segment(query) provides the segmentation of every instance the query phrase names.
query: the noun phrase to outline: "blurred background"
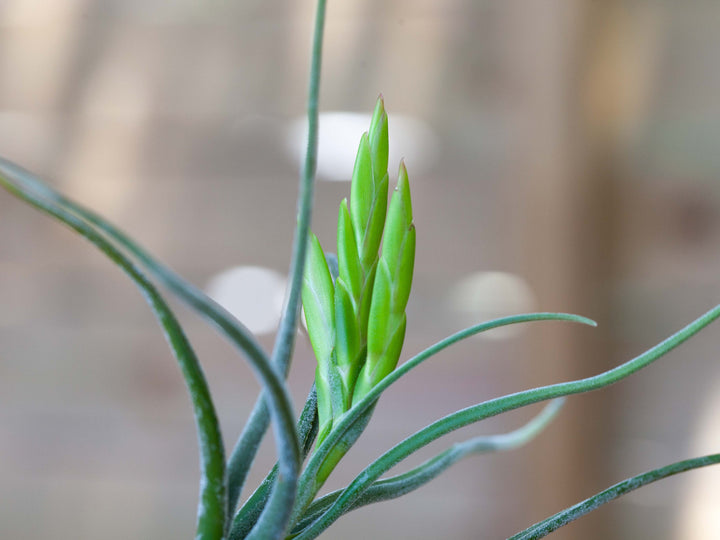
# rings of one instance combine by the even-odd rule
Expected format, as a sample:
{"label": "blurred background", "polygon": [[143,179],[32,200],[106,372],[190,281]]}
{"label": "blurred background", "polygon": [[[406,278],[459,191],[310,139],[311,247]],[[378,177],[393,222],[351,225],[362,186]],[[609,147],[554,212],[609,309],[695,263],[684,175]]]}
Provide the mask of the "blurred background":
{"label": "blurred background", "polygon": [[[368,431],[329,481],[329,489],[342,486],[383,451],[431,421],[457,409],[509,392],[598,373],[644,351],[719,302],[720,294],[720,34],[720,4],[705,1],[589,0],[342,0],[329,4],[321,97],[321,151],[313,228],[328,251],[334,249],[337,205],[348,193],[354,151],[380,91],[390,112],[391,175],[403,155],[410,173],[418,238],[414,291],[409,307],[405,358],[466,325],[501,315],[533,310],[576,312],[599,321],[598,329],[547,321],[471,339],[436,357],[385,393]],[[314,4],[308,0],[0,0],[0,155],[24,165],[59,189],[111,219],[183,275],[235,311],[269,349],[282,300],[295,215]],[[190,406],[178,369],[149,310],[128,279],[85,242],[3,191],[0,207],[0,538],[171,539],[192,537],[197,503],[198,456]],[[324,535],[328,538],[496,539],[507,536],[630,475],[720,448],[720,374],[718,329],[714,326],[632,379],[589,395],[571,397],[556,422],[531,445],[507,454],[472,457],[410,496],[350,513]],[[720,539],[720,471],[710,469],[663,481],[620,500],[554,534],[557,539]],[[213,388],[228,448],[232,448],[259,387],[241,357],[199,319],[177,305]],[[462,439],[514,429],[540,410],[540,405],[483,422],[441,439],[394,471],[408,469]],[[298,412],[312,380],[314,361],[306,338],[299,335],[290,383]],[[273,440],[267,437],[249,483],[255,486],[275,460]]]}

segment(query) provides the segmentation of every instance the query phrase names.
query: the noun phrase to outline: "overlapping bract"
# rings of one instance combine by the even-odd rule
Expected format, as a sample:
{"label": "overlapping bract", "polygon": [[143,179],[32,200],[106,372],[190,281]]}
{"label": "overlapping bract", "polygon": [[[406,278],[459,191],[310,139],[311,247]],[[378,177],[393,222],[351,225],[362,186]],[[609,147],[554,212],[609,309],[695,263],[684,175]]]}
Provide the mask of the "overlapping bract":
{"label": "overlapping bract", "polygon": [[369,131],[362,135],[353,171],[350,203],[344,198],[339,207],[337,237],[338,277],[333,283],[320,243],[315,236],[311,237],[303,291],[303,302],[309,335],[317,361],[316,380],[320,429],[318,439],[320,443],[331,429],[335,420],[352,406],[353,401],[364,395],[397,365],[405,333],[405,310],[411,286],[414,264],[415,238],[407,170],[401,162],[398,181],[388,209],[388,119],[381,96],[377,102]]}

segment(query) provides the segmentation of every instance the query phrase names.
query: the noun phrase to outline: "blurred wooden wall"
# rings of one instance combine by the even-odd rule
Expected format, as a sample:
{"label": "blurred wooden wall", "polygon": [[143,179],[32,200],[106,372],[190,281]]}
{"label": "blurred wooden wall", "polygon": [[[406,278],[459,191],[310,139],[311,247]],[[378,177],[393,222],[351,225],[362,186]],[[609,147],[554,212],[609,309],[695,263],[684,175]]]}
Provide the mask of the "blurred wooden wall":
{"label": "blurred wooden wall", "polygon": [[[528,356],[533,357],[533,383],[544,384],[587,377],[615,366],[616,358],[612,337],[612,290],[620,231],[618,223],[618,201],[622,197],[616,149],[642,100],[639,95],[651,74],[634,44],[643,43],[642,26],[623,0],[523,4],[515,35],[532,35],[527,41],[533,52],[518,56],[517,61],[524,64],[522,85],[534,96],[523,113],[533,119],[528,123],[539,127],[532,135],[527,154],[519,161],[517,175],[521,180],[509,197],[522,200],[521,222],[516,232],[523,266],[544,310],[568,310],[591,317],[600,323],[597,329],[581,331],[562,324],[536,330],[528,345]],[[608,457],[612,452],[613,389],[569,398],[562,416],[553,430],[555,437],[539,441],[533,452],[534,481],[528,498],[531,513],[539,520],[616,482]],[[601,539],[614,537],[607,513],[597,512],[557,532],[555,539]]]}

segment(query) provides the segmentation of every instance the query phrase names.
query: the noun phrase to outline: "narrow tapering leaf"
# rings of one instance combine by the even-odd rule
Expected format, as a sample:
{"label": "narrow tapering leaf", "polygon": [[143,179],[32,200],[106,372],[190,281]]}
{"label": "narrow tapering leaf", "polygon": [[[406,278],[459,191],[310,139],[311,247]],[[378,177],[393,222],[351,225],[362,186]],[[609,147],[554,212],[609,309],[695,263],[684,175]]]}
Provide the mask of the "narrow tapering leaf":
{"label": "narrow tapering leaf", "polygon": [[[353,407],[337,422],[334,429],[322,444],[317,447],[304,470],[299,483],[296,508],[303,509],[307,507],[321,486],[316,483],[318,472],[324,465],[326,461],[332,461],[331,456],[335,448],[347,433],[355,430],[355,424],[363,418],[367,410],[372,408],[382,393],[390,386],[419,365],[448,347],[462,340],[482,332],[508,325],[537,321],[553,320],[566,321],[595,326],[595,321],[577,315],[560,313],[532,313],[501,318],[476,325],[461,331],[433,345],[400,366],[373,387],[363,399],[353,403]],[[294,520],[300,516],[297,511]]]}
{"label": "narrow tapering leaf", "polygon": [[[33,197],[39,197],[80,218],[129,253],[155,278],[167,287],[180,299],[202,316],[213,323],[230,342],[247,355],[247,359],[263,381],[276,376],[270,364],[270,360],[250,332],[235,317],[200,290],[154,258],[136,242],[115,226],[101,216],[64,196],[38,178],[9,161],[0,158],[0,172],[13,180],[17,189]],[[231,455],[228,465],[228,508],[233,509],[260,441],[272,416],[276,418],[286,418],[279,423],[287,427],[291,416],[290,397],[278,378],[271,386],[272,391],[265,390],[255,405],[251,416]],[[278,439],[278,453],[288,452],[284,459],[291,460],[292,444],[290,431],[286,431],[284,436]],[[286,372],[287,364],[277,366],[281,372]]]}
{"label": "narrow tapering leaf", "polygon": [[546,536],[561,527],[575,520],[609,502],[646,485],[671,476],[698,468],[713,465],[720,463],[720,454],[713,454],[677,462],[625,480],[593,496],[546,519],[513,536],[508,540],[535,540]]}
{"label": "narrow tapering leaf", "polygon": [[[228,536],[229,540],[240,540],[245,538],[257,521],[266,504],[278,473],[278,467],[276,463],[263,481],[238,511],[233,518]],[[302,450],[303,459],[310,453],[318,431],[317,398],[315,385],[313,385],[309,393],[297,424],[297,430]]]}
{"label": "narrow tapering leaf", "polygon": [[[539,434],[554,419],[564,402],[564,397],[552,401],[532,420],[520,428],[505,434],[475,437],[466,441],[452,445],[449,449],[428,460],[421,465],[405,473],[377,481],[363,494],[349,510],[354,510],[363,506],[396,498],[411,492],[423,486],[462,459],[477,454],[512,450],[526,444]],[[292,533],[296,535],[321,516],[338,498],[344,490],[337,490],[314,501]]]}
{"label": "narrow tapering leaf", "polygon": [[0,182],[8,191],[68,226],[91,242],[130,277],[144,295],[159,323],[183,374],[193,407],[200,449],[201,466],[200,499],[198,511],[196,540],[222,540],[224,533],[227,512],[224,449],[216,413],[203,371],[192,348],[175,316],[156,288],[138,268],[101,233],[79,216],[55,201],[47,199],[32,188],[32,182],[24,182],[31,174],[3,159]]}
{"label": "narrow tapering leaf", "polygon": [[[384,454],[361,472],[329,509],[297,538],[302,539],[314,538],[355,503],[376,479],[398,463],[421,448],[440,437],[457,429],[496,415],[548,399],[592,391],[607,386],[627,377],[650,364],[687,340],[720,316],[720,304],[659,344],[637,357],[615,368],[592,377],[533,389],[501,397],[460,410],[429,425],[403,441]],[[365,406],[371,407],[378,397],[376,393],[390,377],[379,384],[349,412],[361,413]],[[339,422],[326,444],[330,447],[335,439],[342,436],[345,422]],[[300,490],[300,501],[305,496]],[[313,465],[309,463],[306,472]],[[390,375],[398,374],[398,369]],[[300,489],[305,484],[301,480]],[[315,454],[322,455],[319,449]],[[348,426],[350,421],[348,413]]]}
{"label": "narrow tapering leaf", "polygon": [[[293,250],[290,268],[288,298],[277,333],[272,355],[272,362],[280,372],[284,372],[289,365],[297,332],[297,325],[300,308],[302,285],[311,220],[318,147],[318,109],[323,40],[326,9],[326,0],[317,0],[313,36],[307,110],[308,122],[308,142],[303,169],[300,180],[300,189],[298,197],[298,218],[293,243]],[[256,540],[283,537],[291,516],[297,490],[299,460],[299,443],[296,439],[294,448],[287,450],[287,456],[281,456],[279,478],[268,503],[255,526],[248,536],[248,540]],[[295,460],[290,463],[290,450]]]}

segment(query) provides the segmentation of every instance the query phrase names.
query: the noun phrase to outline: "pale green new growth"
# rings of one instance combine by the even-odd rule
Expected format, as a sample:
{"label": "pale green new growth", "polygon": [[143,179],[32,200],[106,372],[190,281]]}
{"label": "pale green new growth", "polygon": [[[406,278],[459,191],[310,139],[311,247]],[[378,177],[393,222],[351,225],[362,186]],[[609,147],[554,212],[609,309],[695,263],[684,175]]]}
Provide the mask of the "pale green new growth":
{"label": "pale green new growth", "polygon": [[318,440],[322,441],[331,428],[334,415],[333,404],[337,401],[333,395],[333,382],[337,377],[335,355],[335,293],[331,275],[322,249],[316,236],[310,233],[306,270],[303,278],[302,297],[308,333],[317,360],[316,373],[316,384],[319,420],[319,431]]}
{"label": "pale green new growth", "polygon": [[368,336],[367,359],[362,369],[353,394],[353,402],[359,401],[380,380],[393,370],[397,364],[403,344],[406,327],[405,309],[409,297],[413,274],[415,250],[415,233],[407,172],[405,164],[401,162],[398,183],[392,197],[387,217],[383,241],[382,251],[375,278],[368,327]]}

